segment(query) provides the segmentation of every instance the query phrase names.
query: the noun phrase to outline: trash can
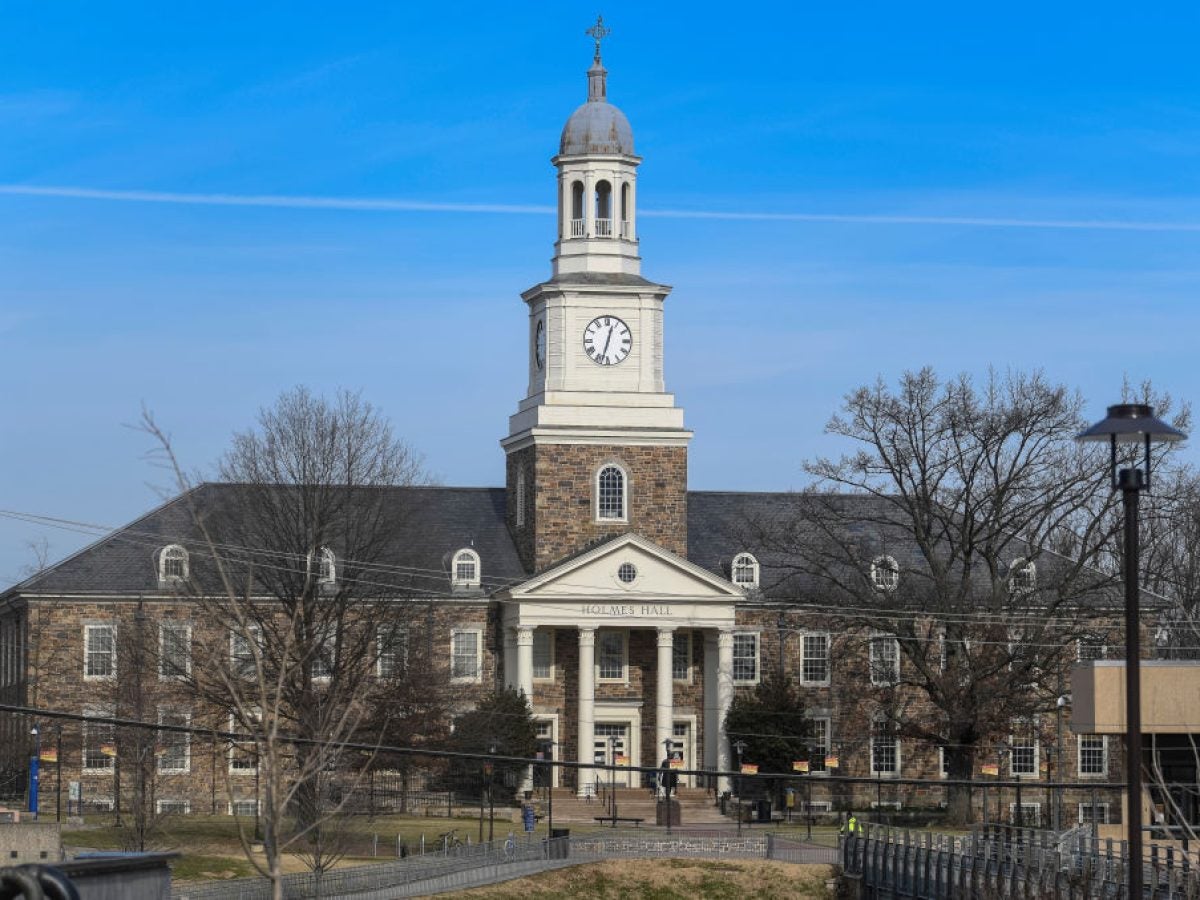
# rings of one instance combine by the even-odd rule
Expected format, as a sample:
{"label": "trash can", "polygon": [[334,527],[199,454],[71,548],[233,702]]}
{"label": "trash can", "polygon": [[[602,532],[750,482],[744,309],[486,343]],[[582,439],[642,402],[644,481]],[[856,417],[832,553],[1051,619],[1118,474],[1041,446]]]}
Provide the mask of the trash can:
{"label": "trash can", "polygon": [[762,798],[757,803],[757,821],[769,823],[771,820],[772,804],[770,799]]}
{"label": "trash can", "polygon": [[548,858],[553,859],[564,859],[568,857],[569,853],[569,840],[570,830],[565,828],[555,828],[550,829],[548,845]]}
{"label": "trash can", "polygon": [[721,793],[719,799],[719,804],[720,814],[723,816],[727,815],[727,805],[730,799],[730,793],[727,791]]}

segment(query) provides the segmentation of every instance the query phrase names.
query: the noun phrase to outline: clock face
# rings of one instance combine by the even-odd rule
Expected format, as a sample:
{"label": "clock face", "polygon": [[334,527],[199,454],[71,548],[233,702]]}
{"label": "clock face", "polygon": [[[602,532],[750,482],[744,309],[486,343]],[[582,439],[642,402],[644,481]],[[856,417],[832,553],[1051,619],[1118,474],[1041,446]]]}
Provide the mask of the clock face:
{"label": "clock face", "polygon": [[608,315],[597,317],[588,324],[584,331],[583,342],[585,353],[596,364],[606,366],[619,364],[628,357],[632,346],[632,336],[629,328],[621,319]]}
{"label": "clock face", "polygon": [[544,320],[539,319],[536,326],[535,341],[535,362],[539,370],[544,368],[545,360],[545,348],[546,342],[545,333]]}

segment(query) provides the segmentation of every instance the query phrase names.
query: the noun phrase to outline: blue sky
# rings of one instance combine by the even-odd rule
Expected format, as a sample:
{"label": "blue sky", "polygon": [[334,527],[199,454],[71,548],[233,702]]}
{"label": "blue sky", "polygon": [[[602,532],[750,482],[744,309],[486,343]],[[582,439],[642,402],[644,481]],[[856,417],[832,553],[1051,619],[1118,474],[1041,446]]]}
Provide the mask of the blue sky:
{"label": "blue sky", "polygon": [[[0,508],[117,526],[155,504],[169,479],[144,457],[150,442],[131,428],[145,404],[172,434],[185,464],[203,472],[258,408],[292,385],[362,389],[448,484],[501,484],[500,438],[525,386],[524,308],[517,294],[548,275],[553,236],[553,155],[563,121],[584,98],[594,4],[190,4],[10,3],[0,4],[0,365],[6,409],[0,437]],[[1200,399],[1200,303],[1200,71],[1194,63],[1200,11],[1194,4],[830,4],[682,5],[605,3],[610,98],[630,116],[640,154],[640,234],[646,275],[676,286],[667,308],[667,377],[695,430],[690,477],[694,488],[783,489],[803,485],[802,459],[836,449],[821,428],[848,390],[929,363],[945,374],[1042,367],[1050,378],[1081,389],[1098,418],[1129,375],[1191,400]],[[144,202],[125,193],[421,201],[441,210]],[[31,560],[25,543],[45,536],[56,559],[81,545],[81,535],[0,518],[0,586]],[[460,204],[528,208],[503,212],[462,211]],[[29,187],[70,189],[57,196],[27,193]],[[816,218],[738,218],[743,212]]]}

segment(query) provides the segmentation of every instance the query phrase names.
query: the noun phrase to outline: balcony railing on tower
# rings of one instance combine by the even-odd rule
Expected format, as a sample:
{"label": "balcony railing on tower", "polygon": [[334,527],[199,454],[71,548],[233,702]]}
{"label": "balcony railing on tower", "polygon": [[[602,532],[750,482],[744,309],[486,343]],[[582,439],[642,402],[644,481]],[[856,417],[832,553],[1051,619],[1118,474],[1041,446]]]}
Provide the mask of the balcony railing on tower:
{"label": "balcony railing on tower", "polygon": [[596,236],[599,237],[609,238],[613,236],[613,220],[610,218],[597,218],[595,221]]}
{"label": "balcony railing on tower", "polygon": [[585,232],[585,220],[582,218],[573,218],[571,221],[571,230],[570,234],[572,238],[579,237],[583,237]]}

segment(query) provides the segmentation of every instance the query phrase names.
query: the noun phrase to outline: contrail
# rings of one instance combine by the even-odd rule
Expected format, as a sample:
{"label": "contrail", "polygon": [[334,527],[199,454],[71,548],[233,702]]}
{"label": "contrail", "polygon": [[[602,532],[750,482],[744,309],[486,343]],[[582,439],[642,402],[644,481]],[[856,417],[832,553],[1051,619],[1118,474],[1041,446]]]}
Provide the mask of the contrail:
{"label": "contrail", "polygon": [[[329,197],[295,195],[260,195],[164,192],[158,191],[98,189],[70,186],[46,186],[0,184],[0,195],[169,204],[327,210],[552,215],[556,209],[551,205],[444,202],[383,198]],[[1200,223],[1161,221],[1096,219],[1038,219],[1007,217],[910,215],[904,214],[843,214],[792,212],[716,211],[648,208],[639,211],[645,217],[704,220],[802,222],[881,225],[960,226],[996,228],[1170,232],[1200,232]]]}

